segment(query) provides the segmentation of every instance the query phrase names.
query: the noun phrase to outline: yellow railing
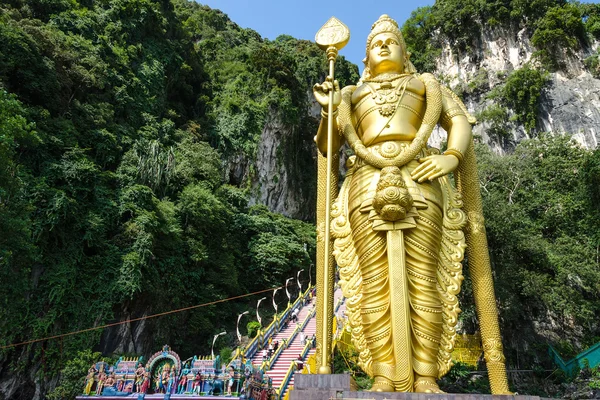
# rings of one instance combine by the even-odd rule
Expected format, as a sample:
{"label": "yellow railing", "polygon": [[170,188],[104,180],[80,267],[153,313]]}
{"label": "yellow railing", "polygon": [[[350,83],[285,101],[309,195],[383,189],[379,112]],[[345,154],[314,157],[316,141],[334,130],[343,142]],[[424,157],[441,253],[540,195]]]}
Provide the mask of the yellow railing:
{"label": "yellow railing", "polygon": [[[458,334],[456,339],[454,349],[452,353],[452,360],[455,362],[462,362],[476,367],[478,361],[483,353],[483,350],[481,346],[481,338],[479,334],[471,335],[464,334],[462,335]],[[347,328],[347,324],[345,324],[342,333],[333,341],[333,348],[337,348],[346,353],[354,348],[354,346],[351,340],[351,333]],[[313,362],[309,357],[308,363]],[[316,364],[316,359],[314,359],[314,363]]]}
{"label": "yellow railing", "polygon": [[[457,362],[459,361],[471,365],[476,366],[483,352],[481,344],[481,338],[480,334],[471,335],[463,334],[459,334],[456,338],[454,349],[452,356],[453,361]],[[348,328],[348,321],[346,320],[341,332],[336,335],[336,321],[334,316],[334,339],[332,345],[332,349],[338,348],[342,353],[350,351],[354,348],[351,338],[351,332]],[[314,373],[317,369],[317,361],[316,354],[309,356],[305,363],[305,368],[301,373]],[[344,299],[340,298],[334,309],[337,309]],[[290,390],[284,399],[287,400]],[[346,360],[347,364],[350,361]]]}
{"label": "yellow railing", "polygon": [[[316,353],[308,357],[305,364],[310,372],[308,372],[306,367],[303,371],[303,373],[308,373],[315,374],[317,369],[317,364]],[[332,348],[334,350],[338,340],[336,333],[337,327],[337,316],[334,316],[333,325],[332,323],[333,329],[333,334],[334,340],[332,344]],[[343,302],[345,297],[340,297],[334,307],[336,311]],[[346,330],[347,320],[344,326],[343,329],[344,333]],[[350,342],[350,340],[347,341]]]}
{"label": "yellow railing", "polygon": [[481,338],[480,334],[471,335],[463,334],[458,334],[456,338],[454,350],[452,353],[452,357],[453,361],[459,361],[476,367],[477,363],[483,352],[481,344]]}

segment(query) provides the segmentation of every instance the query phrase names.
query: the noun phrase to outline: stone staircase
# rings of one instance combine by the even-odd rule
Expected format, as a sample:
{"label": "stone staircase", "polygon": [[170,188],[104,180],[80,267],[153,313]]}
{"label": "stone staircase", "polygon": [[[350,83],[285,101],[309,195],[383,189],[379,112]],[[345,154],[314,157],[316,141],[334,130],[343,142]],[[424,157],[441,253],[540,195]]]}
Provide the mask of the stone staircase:
{"label": "stone staircase", "polygon": [[[290,321],[286,327],[276,334],[273,338],[273,342],[278,341],[280,346],[283,345],[284,338],[288,343],[288,347],[283,350],[275,362],[266,373],[272,380],[274,388],[279,388],[285,377],[291,365],[298,357],[304,349],[304,345],[300,343],[300,334],[297,334],[290,343],[289,341],[296,328],[297,324]],[[307,301],[305,306],[301,308],[298,314],[298,324],[302,324],[312,311],[316,299],[313,299],[311,303]],[[312,337],[316,332],[316,320],[313,316],[307,323],[303,331],[307,339]],[[262,354],[257,354],[252,361],[256,363],[262,362]]]}
{"label": "stone staircase", "polygon": [[[284,388],[280,388],[292,362],[293,364],[303,352],[305,345],[300,342],[300,335],[298,334],[284,351],[280,355],[275,363],[267,373],[272,379],[273,383],[273,387],[285,390],[281,394],[281,398],[283,398],[290,387],[293,387],[294,381],[294,375],[292,375],[286,387]],[[309,339],[316,333],[316,318],[312,317],[307,323],[303,330],[306,338]],[[310,312],[311,311],[311,307],[307,305],[299,312],[299,321],[303,321]],[[304,361],[316,351],[312,347],[307,354],[303,358]]]}
{"label": "stone staircase", "polygon": [[[298,358],[303,352],[305,345],[301,343],[299,332],[290,342],[290,338],[298,325],[302,325],[307,318],[309,318],[302,331],[306,339],[309,340],[316,334],[316,317],[309,317],[316,305],[316,297],[309,301],[307,300],[305,305],[299,309],[298,316],[298,324],[289,321],[286,327],[273,336],[273,342],[278,341],[280,346],[284,345],[284,340],[288,342],[287,348],[283,349],[277,358],[266,373],[272,380],[272,387],[283,391],[279,398],[284,398],[289,389],[293,388],[294,382],[294,376],[293,374],[285,387],[281,388],[282,385],[291,365],[295,363]],[[263,361],[262,350],[256,352],[252,359],[253,365],[261,365]],[[342,296],[341,290],[337,289],[334,295],[334,303],[335,305]],[[305,362],[311,355],[315,353],[315,349],[311,348],[303,358]],[[345,303],[342,303],[336,313],[339,317],[345,308]],[[315,371],[310,371],[310,373],[315,373]]]}
{"label": "stone staircase", "polygon": [[[273,378],[273,386],[282,390],[280,398],[285,398],[286,393],[294,387],[294,376],[293,374],[285,387],[281,388],[284,379],[291,364],[297,360],[298,356],[303,351],[304,347],[300,342],[300,335],[298,334],[293,340],[289,347],[281,354],[272,368],[267,374]],[[312,317],[308,321],[303,330],[306,338],[309,339],[316,333],[316,317]],[[303,322],[316,305],[316,296],[312,302],[307,304],[299,313],[299,322]],[[341,289],[338,288],[334,294],[334,306],[343,297]],[[309,357],[315,353],[315,348],[310,348],[306,355],[302,358],[305,362],[305,368],[308,367],[306,362]],[[346,306],[344,301],[337,310],[335,314],[341,316]],[[313,374],[317,371],[307,371]]]}

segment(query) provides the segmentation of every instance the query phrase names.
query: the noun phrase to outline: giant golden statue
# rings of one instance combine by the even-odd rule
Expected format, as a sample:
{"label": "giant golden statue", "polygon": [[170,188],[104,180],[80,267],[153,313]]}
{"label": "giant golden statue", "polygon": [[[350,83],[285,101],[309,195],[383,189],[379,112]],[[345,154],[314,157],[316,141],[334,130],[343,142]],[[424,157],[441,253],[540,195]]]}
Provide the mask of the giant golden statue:
{"label": "giant golden statue", "polygon": [[[340,88],[330,75],[325,82],[314,86],[315,97],[323,108],[321,124],[316,139],[320,154],[320,172],[326,156],[336,157],[341,145],[346,141],[355,154],[348,159],[345,180],[330,211],[332,253],[339,268],[340,283],[347,302],[347,313],[361,367],[374,378],[373,391],[440,392],[436,380],[449,370],[459,309],[457,299],[463,277],[461,263],[467,246],[476,304],[481,325],[483,343],[493,393],[508,393],[508,389],[495,303],[472,140],[471,123],[475,122],[459,99],[430,74],[418,74],[410,61],[402,35],[396,22],[384,14],[373,25],[367,41],[364,73],[358,85]],[[447,150],[443,153],[426,145],[433,128],[439,123],[448,133]],[[328,110],[332,110],[332,136],[328,155]],[[320,223],[319,241],[325,241],[324,228]],[[325,189],[335,194],[337,185],[334,177],[331,187]],[[447,175],[455,172],[456,190]],[[330,340],[320,332],[320,340]],[[329,317],[320,314],[321,323]],[[335,174],[338,165],[333,165],[331,172]],[[324,186],[321,174],[318,186]]]}

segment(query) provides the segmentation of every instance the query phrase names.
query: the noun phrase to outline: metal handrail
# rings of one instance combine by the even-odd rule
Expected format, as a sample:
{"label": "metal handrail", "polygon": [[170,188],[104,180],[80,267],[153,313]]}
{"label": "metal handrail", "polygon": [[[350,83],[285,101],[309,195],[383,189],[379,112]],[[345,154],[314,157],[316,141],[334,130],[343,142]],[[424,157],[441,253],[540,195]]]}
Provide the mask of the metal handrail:
{"label": "metal handrail", "polygon": [[[293,373],[296,368],[296,364],[292,363],[289,368],[287,373],[283,380],[281,385],[280,385],[279,389],[276,389],[278,399],[281,399],[281,397],[288,385],[290,380]],[[301,353],[302,358],[304,358],[308,352],[309,352],[312,347],[311,343],[307,342]]]}
{"label": "metal handrail", "polygon": [[[263,346],[267,342],[269,337],[275,332],[279,332],[281,328],[280,322],[285,320],[293,308],[298,306],[299,302],[307,298],[314,286],[309,286],[306,291],[284,310],[279,319],[276,314],[274,319],[264,332],[258,334],[244,349],[237,348],[235,354],[227,367],[242,354],[245,358],[252,357],[256,354],[258,343],[261,338]],[[270,359],[262,362],[259,368],[263,373],[270,369],[284,350],[290,345],[297,335],[299,331],[304,330],[309,320],[315,316],[317,308],[313,308],[301,324],[297,325],[287,341],[284,342],[271,357]],[[280,387],[276,392],[279,400],[281,399],[282,387],[285,388],[291,379],[291,375],[296,367],[296,363],[292,363]],[[301,354],[304,358],[310,348],[308,341]],[[274,323],[276,328],[272,329]],[[336,311],[339,306],[337,304]]]}
{"label": "metal handrail", "polygon": [[[314,317],[316,310],[312,310],[301,324],[297,325],[296,327],[290,336],[285,346],[287,348],[295,338],[300,331],[303,331],[307,324],[310,319]],[[275,357],[273,361],[271,365],[276,361]],[[277,354],[278,358],[279,354]]]}
{"label": "metal handrail", "polygon": [[260,368],[262,371],[266,371],[271,369],[271,367],[282,352],[288,347],[288,343],[284,342],[278,348],[275,352],[270,359],[267,360],[262,362]]}

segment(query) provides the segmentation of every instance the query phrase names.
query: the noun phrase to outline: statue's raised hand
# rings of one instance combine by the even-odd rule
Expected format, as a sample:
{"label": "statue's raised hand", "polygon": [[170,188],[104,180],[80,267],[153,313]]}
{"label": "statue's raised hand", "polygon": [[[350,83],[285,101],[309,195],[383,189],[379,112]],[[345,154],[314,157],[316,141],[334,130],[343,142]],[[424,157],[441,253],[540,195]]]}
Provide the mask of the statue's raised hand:
{"label": "statue's raised hand", "polygon": [[427,180],[431,181],[437,178],[445,175],[455,170],[459,163],[459,161],[454,155],[431,155],[420,159],[419,158],[420,165],[414,169],[411,175],[413,179],[421,183]]}
{"label": "statue's raised hand", "polygon": [[329,94],[332,89],[334,91],[333,96],[333,110],[335,111],[341,102],[341,93],[338,81],[336,80],[332,81],[331,76],[327,76],[326,80],[321,84],[315,84],[313,87],[313,92],[316,100],[322,107],[324,111],[327,111],[329,103]]}

